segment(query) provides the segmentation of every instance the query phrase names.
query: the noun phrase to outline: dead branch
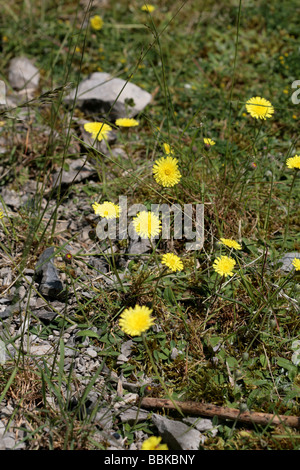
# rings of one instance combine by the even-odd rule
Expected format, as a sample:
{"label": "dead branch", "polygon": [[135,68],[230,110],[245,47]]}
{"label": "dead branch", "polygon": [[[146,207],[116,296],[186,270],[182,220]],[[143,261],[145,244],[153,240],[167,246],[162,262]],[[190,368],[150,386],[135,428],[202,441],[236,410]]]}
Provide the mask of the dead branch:
{"label": "dead branch", "polygon": [[222,419],[228,419],[249,424],[266,425],[286,425],[295,428],[300,428],[300,417],[294,416],[277,415],[251,411],[245,411],[241,412],[240,410],[227,407],[223,407],[207,403],[201,403],[190,401],[183,402],[175,401],[173,405],[172,400],[156,398],[146,397],[141,400],[140,407],[148,409],[156,408],[176,410],[176,406],[185,414],[210,417],[217,416]]}

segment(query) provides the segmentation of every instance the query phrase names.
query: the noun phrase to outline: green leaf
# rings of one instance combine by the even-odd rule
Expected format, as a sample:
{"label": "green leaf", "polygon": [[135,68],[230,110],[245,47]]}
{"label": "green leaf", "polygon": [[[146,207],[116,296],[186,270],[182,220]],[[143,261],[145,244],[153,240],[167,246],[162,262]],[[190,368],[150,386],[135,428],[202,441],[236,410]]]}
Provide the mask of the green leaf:
{"label": "green leaf", "polygon": [[167,356],[161,352],[158,352],[159,357],[163,360],[167,360],[168,358],[168,356]]}
{"label": "green leaf", "polygon": [[226,358],[226,361],[228,365],[230,368],[231,369],[236,369],[238,366],[238,360],[237,362],[236,358],[230,356]]}
{"label": "green leaf", "polygon": [[99,335],[95,332],[91,330],[83,330],[81,331],[76,334],[76,337],[86,336],[95,338],[99,339]]}
{"label": "green leaf", "polygon": [[176,303],[175,302],[175,297],[173,291],[171,287],[165,287],[164,292],[164,299],[168,302],[172,304]]}
{"label": "green leaf", "polygon": [[288,378],[292,381],[294,380],[296,376],[298,371],[298,367],[291,363],[291,362],[284,358],[277,358],[277,365],[287,370],[288,372]]}
{"label": "green leaf", "polygon": [[278,366],[283,368],[289,371],[291,371],[297,373],[297,367],[294,365],[288,360],[284,358],[279,357],[277,358],[276,358]]}
{"label": "green leaf", "polygon": [[260,362],[262,366],[262,367],[266,367],[267,365],[267,359],[265,355],[263,354],[261,354],[260,357]]}
{"label": "green leaf", "polygon": [[159,354],[157,350],[154,350],[153,353],[154,359],[157,361],[159,361]]}

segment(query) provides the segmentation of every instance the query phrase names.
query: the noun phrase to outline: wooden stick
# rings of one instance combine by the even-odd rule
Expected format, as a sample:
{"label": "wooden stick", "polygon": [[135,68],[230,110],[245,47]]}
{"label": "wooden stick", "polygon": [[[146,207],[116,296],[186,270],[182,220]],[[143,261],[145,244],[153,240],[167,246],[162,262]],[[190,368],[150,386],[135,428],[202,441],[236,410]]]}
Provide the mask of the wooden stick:
{"label": "wooden stick", "polygon": [[[223,419],[228,419],[250,424],[267,425],[286,425],[295,428],[300,428],[300,417],[294,416],[276,415],[265,413],[250,411],[241,412],[240,410],[227,407],[223,407],[207,403],[201,403],[190,401],[183,402],[175,401],[175,403],[182,412],[186,414],[201,416],[201,415],[210,417],[217,416]],[[146,397],[141,400],[140,404],[141,408],[151,409],[152,408],[162,408],[174,410],[176,409],[171,400],[165,399]]]}

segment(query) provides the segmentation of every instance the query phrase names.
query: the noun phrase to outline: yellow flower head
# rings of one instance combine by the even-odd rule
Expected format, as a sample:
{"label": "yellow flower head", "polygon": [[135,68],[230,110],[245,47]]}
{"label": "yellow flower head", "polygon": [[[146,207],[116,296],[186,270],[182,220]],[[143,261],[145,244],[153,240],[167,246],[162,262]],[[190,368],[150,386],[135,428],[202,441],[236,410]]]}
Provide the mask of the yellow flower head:
{"label": "yellow flower head", "polygon": [[162,439],[161,437],[151,436],[151,437],[144,441],[141,447],[141,450],[168,450],[168,448],[167,444],[160,444],[160,443]]}
{"label": "yellow flower head", "polygon": [[137,216],[133,219],[133,223],[136,233],[143,238],[152,238],[159,234],[161,230],[161,222],[158,216],[153,213],[146,211],[142,211],[137,214]]}
{"label": "yellow flower head", "polygon": [[287,159],[286,163],[288,167],[288,168],[293,169],[300,169],[300,156],[296,155],[295,156]]}
{"label": "yellow flower head", "polygon": [[91,122],[93,123],[88,123],[84,124],[84,127],[85,131],[92,134],[92,138],[95,139],[97,138],[100,141],[107,138],[108,132],[109,132],[113,129],[109,125],[101,122]]}
{"label": "yellow flower head", "polygon": [[213,266],[214,270],[219,274],[226,277],[228,276],[232,276],[233,274],[233,269],[236,263],[235,260],[227,256],[222,256],[218,258],[214,262]]}
{"label": "yellow flower head", "polygon": [[296,271],[300,271],[300,258],[294,258],[292,263],[295,268]]}
{"label": "yellow flower head", "polygon": [[220,238],[220,241],[225,245],[231,248],[238,249],[236,250],[241,250],[241,248],[242,248],[240,244],[234,240],[222,238]]}
{"label": "yellow flower head", "polygon": [[141,8],[141,10],[146,11],[150,13],[151,13],[155,10],[155,6],[148,4],[144,4]]}
{"label": "yellow flower head", "polygon": [[100,204],[96,202],[92,205],[93,208],[96,214],[107,219],[111,219],[118,218],[120,213],[120,209],[118,205],[116,205],[111,202],[105,201],[104,203]]}
{"label": "yellow flower head", "polygon": [[151,316],[152,310],[145,306],[136,305],[134,308],[130,307],[130,308],[124,310],[120,316],[119,325],[122,330],[127,334],[133,336],[138,336],[142,333],[146,331],[151,327],[155,320]]}
{"label": "yellow flower head", "polygon": [[246,109],[251,116],[257,119],[264,119],[271,117],[274,112],[274,109],[270,102],[263,98],[259,97],[253,97],[247,101],[246,105]]}
{"label": "yellow flower head", "polygon": [[120,118],[115,121],[116,125],[122,127],[132,127],[140,125],[138,124],[140,123],[136,120],[132,118]]}
{"label": "yellow flower head", "polygon": [[173,149],[169,144],[165,143],[163,143],[163,148],[166,155],[172,155],[174,154],[174,150]]}
{"label": "yellow flower head", "polygon": [[171,187],[180,182],[181,174],[178,168],[178,159],[168,156],[159,159],[155,163],[153,167],[153,173],[155,181],[165,187]]}
{"label": "yellow flower head", "polygon": [[208,138],[204,138],[203,140],[205,144],[206,145],[211,146],[215,145],[215,141],[211,140],[213,139]]}
{"label": "yellow flower head", "polygon": [[183,268],[183,264],[179,257],[176,255],[172,253],[166,253],[168,254],[164,254],[162,258],[162,264],[166,265],[169,268],[173,271],[175,272],[177,271],[181,271]]}
{"label": "yellow flower head", "polygon": [[90,18],[90,23],[91,27],[95,30],[101,30],[103,26],[103,19],[98,15],[96,15]]}
{"label": "yellow flower head", "polygon": [[4,214],[2,210],[0,210],[0,219],[4,218]]}

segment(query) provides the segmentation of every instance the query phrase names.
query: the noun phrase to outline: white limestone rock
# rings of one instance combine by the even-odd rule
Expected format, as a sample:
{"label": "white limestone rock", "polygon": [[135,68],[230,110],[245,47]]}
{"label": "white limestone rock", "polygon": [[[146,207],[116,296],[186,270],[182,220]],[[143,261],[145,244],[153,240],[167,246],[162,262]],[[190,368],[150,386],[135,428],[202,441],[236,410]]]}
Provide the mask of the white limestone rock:
{"label": "white limestone rock", "polygon": [[102,72],[95,72],[81,82],[78,87],[77,94],[75,89],[68,95],[64,99],[67,104],[72,104],[76,98],[76,106],[99,116],[104,115],[110,121],[118,118],[135,116],[143,110],[150,102],[152,98],[151,94],[131,82],[127,82],[120,78],[113,78],[108,73]]}
{"label": "white limestone rock", "polygon": [[14,89],[19,90],[23,89],[32,90],[36,90],[39,84],[40,76],[39,70],[37,68],[27,57],[15,57],[10,61],[9,68],[9,73],[8,77],[10,84]]}

